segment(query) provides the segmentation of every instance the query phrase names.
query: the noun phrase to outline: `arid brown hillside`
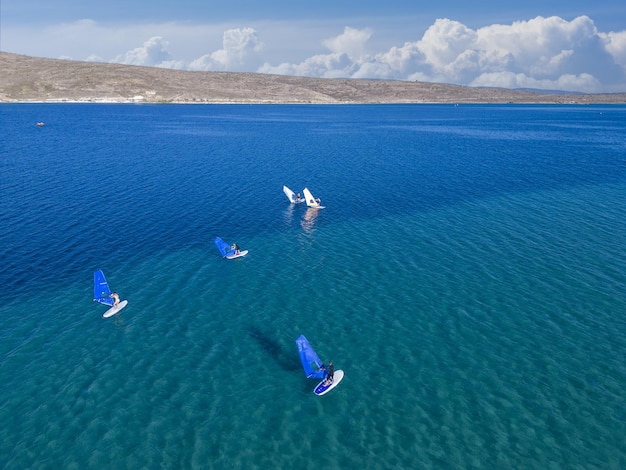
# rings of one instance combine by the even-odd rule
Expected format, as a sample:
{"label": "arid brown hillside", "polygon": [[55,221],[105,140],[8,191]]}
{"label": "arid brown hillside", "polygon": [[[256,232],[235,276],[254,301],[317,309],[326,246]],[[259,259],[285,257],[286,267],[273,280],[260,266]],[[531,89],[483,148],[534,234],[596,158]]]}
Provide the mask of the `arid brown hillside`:
{"label": "arid brown hillside", "polygon": [[249,73],[215,72],[196,72],[124,65],[39,58],[0,52],[0,102],[54,101],[131,102],[232,103],[489,103],[626,103],[626,94],[545,94],[494,88],[474,88],[419,82],[341,79],[325,79]]}

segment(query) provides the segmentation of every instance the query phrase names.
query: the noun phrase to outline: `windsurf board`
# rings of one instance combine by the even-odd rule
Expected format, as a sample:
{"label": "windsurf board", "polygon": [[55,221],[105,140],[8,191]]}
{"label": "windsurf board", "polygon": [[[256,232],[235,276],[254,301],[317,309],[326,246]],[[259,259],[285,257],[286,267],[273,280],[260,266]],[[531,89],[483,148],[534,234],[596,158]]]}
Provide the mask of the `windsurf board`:
{"label": "windsurf board", "polygon": [[317,387],[315,388],[314,393],[319,396],[321,396],[327,393],[339,384],[342,380],[344,376],[344,372],[341,370],[335,370],[333,377],[333,382],[327,385],[324,385],[326,379],[319,383]]}
{"label": "windsurf board", "polygon": [[103,315],[104,318],[108,318],[118,313],[128,304],[128,300],[124,300],[119,303],[117,307],[112,307],[106,311]]}
{"label": "windsurf board", "polygon": [[228,259],[234,259],[240,257],[242,257],[248,254],[248,250],[243,250],[236,254],[234,253],[230,255],[226,255],[225,258]]}

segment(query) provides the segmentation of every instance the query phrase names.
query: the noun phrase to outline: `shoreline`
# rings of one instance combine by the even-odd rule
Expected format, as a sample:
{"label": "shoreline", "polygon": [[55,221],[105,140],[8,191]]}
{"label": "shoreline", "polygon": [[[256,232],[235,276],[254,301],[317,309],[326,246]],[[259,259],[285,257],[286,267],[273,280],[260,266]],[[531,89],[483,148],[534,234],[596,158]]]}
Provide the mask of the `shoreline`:
{"label": "shoreline", "polygon": [[36,104],[44,105],[49,104],[86,104],[109,105],[113,104],[138,105],[188,105],[192,106],[213,105],[221,105],[260,106],[268,105],[277,106],[283,105],[298,106],[336,106],[405,105],[445,105],[454,107],[483,105],[484,106],[545,106],[549,105],[556,106],[624,106],[626,103],[620,102],[603,101],[593,102],[512,102],[461,102],[457,103],[443,102],[340,102],[333,103],[321,102],[243,102],[211,101],[202,102],[196,101],[170,101],[166,102],[148,101],[98,100],[22,100],[4,101],[0,99],[0,106],[15,104],[21,105]]}

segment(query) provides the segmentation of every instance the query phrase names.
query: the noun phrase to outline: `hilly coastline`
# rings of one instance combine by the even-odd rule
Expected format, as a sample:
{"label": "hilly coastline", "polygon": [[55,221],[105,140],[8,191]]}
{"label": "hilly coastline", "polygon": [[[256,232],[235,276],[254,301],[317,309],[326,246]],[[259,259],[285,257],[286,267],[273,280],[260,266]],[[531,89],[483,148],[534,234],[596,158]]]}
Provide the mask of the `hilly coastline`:
{"label": "hilly coastline", "polygon": [[607,94],[546,93],[498,88],[474,88],[434,83],[381,80],[315,78],[252,73],[185,71],[150,67],[42,58],[0,52],[0,102],[135,102],[158,103],[289,103],[293,104],[390,103],[535,103],[582,104],[603,103],[626,104],[626,93]]}

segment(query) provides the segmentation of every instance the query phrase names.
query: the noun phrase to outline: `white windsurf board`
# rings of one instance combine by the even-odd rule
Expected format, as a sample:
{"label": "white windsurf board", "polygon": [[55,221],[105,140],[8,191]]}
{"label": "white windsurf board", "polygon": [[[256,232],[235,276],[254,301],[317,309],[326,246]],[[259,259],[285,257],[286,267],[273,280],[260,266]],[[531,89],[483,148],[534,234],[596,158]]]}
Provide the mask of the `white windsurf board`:
{"label": "white windsurf board", "polygon": [[225,256],[226,259],[233,259],[237,258],[242,257],[248,254],[248,250],[241,250],[240,252],[236,254],[234,253],[230,255]]}
{"label": "white windsurf board", "polygon": [[117,307],[112,307],[106,311],[103,315],[104,318],[108,318],[118,313],[128,304],[128,300],[124,300],[119,303]]}
{"label": "white windsurf board", "polygon": [[341,370],[335,370],[333,377],[333,382],[328,385],[324,385],[325,379],[317,385],[314,391],[315,395],[321,396],[327,393],[339,384],[342,380],[344,376],[344,372]]}

